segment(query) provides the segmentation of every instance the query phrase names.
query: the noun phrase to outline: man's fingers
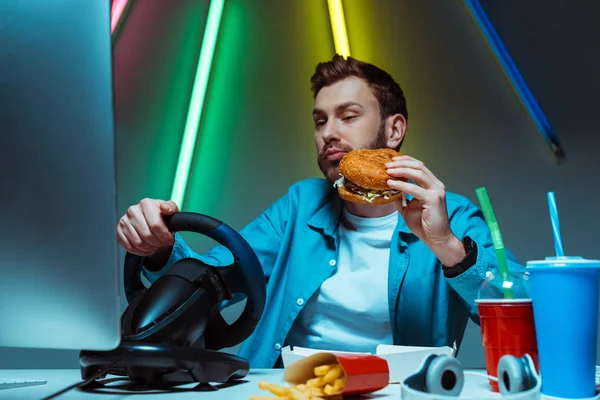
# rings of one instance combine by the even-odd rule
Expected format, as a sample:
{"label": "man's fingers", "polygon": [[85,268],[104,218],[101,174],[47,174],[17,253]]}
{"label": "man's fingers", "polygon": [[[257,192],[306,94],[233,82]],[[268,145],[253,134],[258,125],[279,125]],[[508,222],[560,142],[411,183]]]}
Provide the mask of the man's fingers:
{"label": "man's fingers", "polygon": [[393,178],[400,179],[398,178],[403,178],[415,181],[418,185],[425,189],[430,189],[434,186],[436,182],[429,176],[425,172],[421,170],[405,167],[396,167],[387,169],[387,173]]}
{"label": "man's fingers", "polygon": [[117,234],[118,240],[122,247],[124,247],[127,252],[136,254],[134,248],[126,237],[121,228],[117,229]]}
{"label": "man's fingers", "polygon": [[[149,245],[155,248],[162,247],[165,245],[160,238],[156,236],[148,225],[144,214],[142,205],[147,200],[142,200],[139,206],[133,206],[128,209],[127,213],[128,221],[132,226],[137,234],[144,243]],[[153,211],[158,214],[157,210]]]}
{"label": "man's fingers", "polygon": [[422,161],[416,159],[409,156],[402,156],[398,157],[394,157],[391,162],[386,163],[386,169],[403,168],[410,168],[421,171],[431,180],[432,184],[440,185],[441,187],[442,183],[437,178],[426,166]]}
{"label": "man's fingers", "polygon": [[415,198],[420,200],[424,200],[427,195],[427,190],[421,187],[411,183],[403,181],[391,179],[387,181],[388,186],[392,189],[398,190],[411,195]]}
{"label": "man's fingers", "polygon": [[[151,234],[154,239],[149,241],[151,243],[159,247],[171,246],[174,242],[173,234],[169,231],[162,217],[160,209],[160,203],[155,200],[142,200],[140,204],[145,224],[148,230],[147,234]],[[142,239],[146,239],[142,234]]]}
{"label": "man's fingers", "polygon": [[411,157],[407,156],[396,157],[392,158],[392,161],[385,163],[386,168],[395,167],[405,167],[417,169],[421,170],[425,170],[426,168],[425,164],[421,161]]}
{"label": "man's fingers", "polygon": [[149,255],[154,253],[157,247],[151,245],[143,241],[131,223],[127,218],[122,218],[120,223],[126,238],[133,248],[137,251],[135,254],[142,255]]}
{"label": "man's fingers", "polygon": [[142,256],[148,256],[154,254],[159,248],[165,248],[174,244],[175,240],[173,235],[168,229],[163,219],[163,215],[172,215],[180,210],[174,201],[165,201],[145,198],[139,204],[129,207],[126,214],[120,220],[117,227],[117,234],[119,242],[128,252]]}
{"label": "man's fingers", "polygon": [[174,201],[169,200],[169,201],[162,202],[160,205],[160,209],[162,213],[167,215],[171,215],[179,211],[179,209],[177,205]]}

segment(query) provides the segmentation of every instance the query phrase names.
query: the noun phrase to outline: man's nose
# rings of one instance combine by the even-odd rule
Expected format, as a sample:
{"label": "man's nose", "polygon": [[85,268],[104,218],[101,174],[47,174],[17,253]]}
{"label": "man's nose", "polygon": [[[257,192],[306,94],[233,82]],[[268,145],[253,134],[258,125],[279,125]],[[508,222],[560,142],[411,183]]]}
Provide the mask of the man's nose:
{"label": "man's nose", "polygon": [[339,140],[339,131],[334,121],[335,120],[332,120],[327,122],[322,131],[322,136],[325,142],[331,142],[329,141]]}

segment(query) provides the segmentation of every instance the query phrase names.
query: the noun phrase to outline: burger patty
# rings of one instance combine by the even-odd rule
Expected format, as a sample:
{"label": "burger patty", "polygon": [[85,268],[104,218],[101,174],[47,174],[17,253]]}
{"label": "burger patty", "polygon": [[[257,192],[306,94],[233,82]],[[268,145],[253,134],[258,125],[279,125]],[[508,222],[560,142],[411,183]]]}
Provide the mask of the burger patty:
{"label": "burger patty", "polygon": [[345,187],[349,191],[356,194],[360,195],[363,199],[368,201],[372,201],[376,198],[381,197],[388,198],[388,196],[392,196],[401,192],[393,189],[383,190],[368,189],[354,183],[343,177],[337,181],[334,185],[335,186],[339,185]]}
{"label": "burger patty", "polygon": [[344,183],[344,187],[348,190],[354,193],[359,194],[364,194],[368,192],[370,190],[355,184],[347,179],[345,179]]}

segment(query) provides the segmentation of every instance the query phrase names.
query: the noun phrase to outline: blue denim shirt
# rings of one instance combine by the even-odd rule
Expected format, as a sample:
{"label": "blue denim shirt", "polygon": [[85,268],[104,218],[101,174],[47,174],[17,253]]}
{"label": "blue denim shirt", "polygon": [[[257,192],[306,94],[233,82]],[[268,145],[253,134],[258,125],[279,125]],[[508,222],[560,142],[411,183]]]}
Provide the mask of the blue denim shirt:
{"label": "blue denim shirt", "polygon": [[[343,203],[330,183],[323,179],[307,179],[294,184],[285,195],[280,198],[259,216],[240,231],[256,253],[262,265],[267,282],[267,300],[264,313],[254,332],[242,345],[238,354],[249,360],[251,368],[270,368],[274,366],[294,321],[305,303],[335,270],[338,246],[337,229]],[[480,209],[463,196],[447,192],[447,206],[452,232],[461,239],[468,234],[476,243],[478,248],[477,262],[470,268],[454,278],[445,278],[440,262],[431,250],[411,233],[400,216],[392,238],[388,272],[388,294],[389,314],[393,332],[394,344],[417,346],[451,346],[455,343],[459,347],[469,317],[479,324],[476,307],[474,301],[487,271],[497,272],[497,264],[491,236]],[[230,252],[220,245],[201,256],[195,252],[178,235],[170,259],[160,271],[143,271],[148,280],[152,283],[181,258],[195,257],[215,266],[229,265],[233,260]],[[514,270],[525,270],[509,252],[509,269]],[[369,290],[369,282],[364,282],[365,290]]]}

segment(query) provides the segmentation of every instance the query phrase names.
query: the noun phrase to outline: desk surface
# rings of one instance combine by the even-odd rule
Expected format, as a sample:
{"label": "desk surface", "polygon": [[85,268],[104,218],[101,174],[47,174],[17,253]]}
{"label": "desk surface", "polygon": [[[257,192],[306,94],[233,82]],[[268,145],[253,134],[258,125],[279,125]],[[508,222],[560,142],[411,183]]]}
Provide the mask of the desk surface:
{"label": "desk surface", "polygon": [[[128,398],[133,399],[139,398],[140,394],[147,393],[152,400],[159,399],[177,399],[236,400],[248,399],[253,395],[269,395],[269,393],[258,388],[258,382],[263,380],[278,384],[283,384],[283,369],[259,369],[252,370],[242,383],[212,392],[194,392],[189,390],[196,385],[191,384],[177,387],[176,392],[171,391],[161,393],[156,391],[134,392],[116,388],[104,389],[95,393],[85,392],[74,389],[56,398],[60,399],[97,399],[112,400]],[[39,400],[79,381],[80,381],[80,371],[76,369],[70,370],[0,370],[0,377],[5,378],[40,379],[48,382],[44,385],[22,388],[0,390],[0,399]],[[462,394],[474,398],[500,398],[500,396],[490,392],[487,379],[469,375],[466,379],[466,384]],[[398,384],[391,384],[370,398],[380,400],[400,398],[400,388]],[[114,382],[123,386],[125,382]]]}

